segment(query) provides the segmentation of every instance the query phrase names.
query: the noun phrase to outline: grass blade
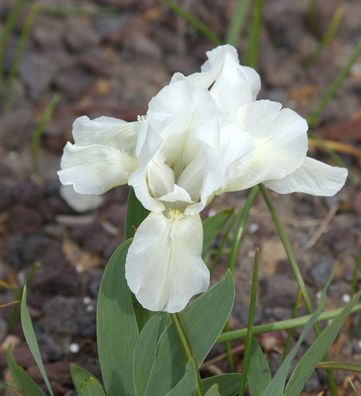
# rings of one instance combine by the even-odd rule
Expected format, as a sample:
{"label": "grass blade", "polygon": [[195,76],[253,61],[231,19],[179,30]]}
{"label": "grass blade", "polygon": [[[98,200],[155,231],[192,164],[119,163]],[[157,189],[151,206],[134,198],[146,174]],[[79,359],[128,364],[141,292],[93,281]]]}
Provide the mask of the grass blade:
{"label": "grass blade", "polygon": [[[309,320],[306,324],[300,336],[295,345],[286,357],[277,371],[274,377],[264,392],[263,396],[283,396],[286,379],[292,363],[304,340],[319,316],[323,310],[326,303],[326,295],[330,282],[331,284],[332,275],[323,290],[320,297],[317,309],[314,312]],[[293,393],[289,396],[295,396]]]}
{"label": "grass blade", "polygon": [[319,368],[326,368],[324,369],[330,368],[336,370],[348,371],[352,372],[361,373],[361,365],[359,364],[344,362],[329,361],[327,362],[321,362],[317,364],[318,369]]}
{"label": "grass blade", "polygon": [[6,103],[6,108],[8,112],[13,107],[15,91],[15,84],[16,76],[21,59],[22,55],[24,51],[27,40],[37,15],[40,9],[39,5],[35,3],[32,6],[25,20],[23,28],[20,35],[19,41],[16,47],[15,52],[15,56],[11,64],[10,69],[8,80],[8,93]]}
{"label": "grass blade", "polygon": [[[266,187],[261,184],[260,183],[259,187],[261,194],[270,213],[275,227],[282,243],[287,256],[289,261],[290,266],[295,278],[299,288],[301,290],[303,298],[306,308],[309,313],[313,313],[313,309],[310,297],[309,295],[299,267],[297,261],[286,233],[281,222],[276,210],[268,193]],[[333,375],[331,370],[328,370],[327,373],[329,386],[332,396],[337,396],[336,382]],[[316,323],[315,322],[314,331],[317,336],[321,333]],[[328,358],[326,353],[325,360],[329,359]]]}
{"label": "grass blade", "polygon": [[350,70],[353,65],[360,55],[361,53],[361,37],[355,47],[352,53],[346,63],[340,71],[333,82],[331,83],[329,87],[323,95],[319,103],[316,108],[307,119],[308,123],[311,127],[318,123],[319,117],[322,112],[326,107],[336,92],[343,82],[344,78],[346,77]]}
{"label": "grass blade", "polygon": [[165,5],[176,14],[185,20],[191,26],[205,37],[210,40],[213,44],[218,45],[222,44],[222,40],[212,31],[208,27],[207,25],[186,11],[181,7],[177,5],[174,1],[170,0],[161,0],[164,5]]}
{"label": "grass blade", "polygon": [[249,307],[249,311],[247,332],[244,353],[244,358],[242,374],[239,393],[240,396],[244,395],[245,390],[248,377],[249,366],[250,364],[252,347],[253,335],[253,328],[256,306],[257,295],[258,285],[258,277],[260,256],[260,252],[258,249],[256,252],[253,268],[252,281],[250,302]]}
{"label": "grass blade", "polygon": [[332,343],[333,343],[352,309],[361,297],[361,291],[355,295],[328,327],[324,330],[322,332],[301,358],[291,376],[285,389],[285,395],[290,396],[296,396],[300,394],[306,382],[312,374],[317,364],[323,357]]}
{"label": "grass blade", "polygon": [[252,15],[251,29],[249,34],[246,48],[244,58],[244,63],[250,67],[257,68],[258,65],[259,49],[260,33],[262,18],[263,7],[266,0],[255,0]]}
{"label": "grass blade", "polygon": [[228,260],[228,269],[233,273],[237,259],[238,252],[245,227],[248,219],[249,213],[252,207],[258,193],[258,187],[256,186],[251,189],[251,190],[248,196],[245,204],[239,214],[239,220],[237,226],[237,232],[232,244],[231,251]]}
{"label": "grass blade", "polygon": [[9,347],[6,352],[7,358],[7,362],[16,386],[18,390],[30,396],[46,396],[42,389],[36,383],[23,368],[18,365],[15,361],[11,347]]}
{"label": "grass blade", "polygon": [[5,54],[8,40],[11,33],[23,9],[27,2],[27,0],[17,0],[17,1],[11,11],[5,22],[4,28],[2,34],[0,38],[0,102],[1,104],[4,93],[4,66]]}
{"label": "grass blade", "polygon": [[239,41],[242,29],[246,15],[250,5],[250,0],[238,0],[237,5],[228,27],[226,38],[226,42],[236,47]]}
{"label": "grass blade", "polygon": [[[311,317],[311,315],[306,315],[293,319],[289,319],[266,324],[258,325],[253,327],[253,334],[258,335],[283,330],[287,330],[305,326]],[[247,332],[247,328],[240,329],[222,333],[217,340],[218,343],[222,343],[228,341],[240,339],[246,337]],[[333,319],[339,315],[342,309],[338,308],[339,309],[329,310],[324,312],[320,315],[316,321],[317,322]],[[353,314],[361,312],[361,303],[352,308],[350,313]]]}
{"label": "grass blade", "polygon": [[54,94],[38,120],[36,127],[32,136],[31,143],[32,170],[35,176],[39,176],[38,155],[39,148],[40,142],[46,126],[50,121],[52,117],[54,111],[56,107],[59,103],[61,98],[59,94]]}
{"label": "grass blade", "polygon": [[22,327],[27,344],[30,350],[38,368],[47,388],[50,395],[54,396],[44,365],[41,356],[39,348],[34,330],[29,312],[27,306],[27,297],[26,286],[24,286],[21,304],[21,321]]}

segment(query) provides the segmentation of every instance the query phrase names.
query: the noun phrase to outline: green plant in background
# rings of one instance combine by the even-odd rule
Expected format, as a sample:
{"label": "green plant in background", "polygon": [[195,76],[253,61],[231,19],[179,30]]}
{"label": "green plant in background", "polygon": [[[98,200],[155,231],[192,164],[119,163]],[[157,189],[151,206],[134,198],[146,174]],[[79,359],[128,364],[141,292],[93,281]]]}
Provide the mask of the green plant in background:
{"label": "green plant in background", "polygon": [[[202,256],[205,260],[214,256],[213,266],[217,265],[220,256],[226,253],[225,245],[234,228],[228,260],[228,271],[222,280],[199,296],[194,298],[188,306],[175,309],[161,300],[154,303],[158,308],[151,311],[169,311],[155,313],[143,308],[137,299],[144,305],[148,304],[141,295],[143,284],[129,288],[129,257],[136,256],[142,249],[142,244],[149,249],[140,258],[145,263],[150,249],[144,224],[151,218],[159,219],[152,211],[163,209],[151,200],[157,198],[166,206],[166,217],[175,225],[191,199],[182,194],[182,206],[176,207],[177,202],[169,191],[165,195],[163,182],[170,174],[166,166],[161,177],[148,173],[147,186],[150,190],[149,197],[139,190],[140,180],[133,181],[136,195],[132,188],[129,195],[125,231],[127,240],[120,245],[107,265],[100,288],[97,307],[97,340],[102,382],[80,366],[70,365],[70,371],[74,386],[79,395],[181,396],[244,395],[247,388],[251,396],[299,395],[315,369],[361,371],[360,365],[328,361],[321,362],[349,314],[361,311],[361,304],[356,305],[361,296],[352,282],[355,295],[345,307],[337,310],[324,311],[328,285],[324,288],[316,309],[314,309],[288,238],[265,186],[257,183],[265,182],[277,191],[286,188],[265,178],[254,183],[243,208],[237,212],[230,210],[218,213],[203,222],[203,236],[199,241],[197,224],[181,232],[191,233],[194,251],[181,244],[183,261],[188,260],[187,255]],[[232,277],[241,240],[250,210],[259,192],[266,204],[286,252],[299,288],[293,319],[257,326],[253,326],[257,288],[258,269],[260,264],[258,251],[255,257],[248,324],[248,328],[230,331],[228,321],[233,305],[235,293]],[[116,175],[117,180],[106,180],[114,175],[111,166],[104,167],[108,173],[101,179],[92,167],[93,179],[78,180],[87,150],[92,150],[85,130],[99,131],[104,125],[98,124],[106,120],[81,118],[73,131],[75,144],[67,144],[68,155],[62,163],[61,180],[84,193],[95,192],[100,193],[118,183],[123,184],[136,168],[132,154],[134,147],[133,137],[143,125],[106,124],[107,129],[114,145],[121,128],[126,137],[127,151],[109,152],[99,136],[94,144],[118,167],[123,166],[126,174]],[[202,379],[198,371],[215,343],[226,343],[229,362],[234,361],[229,342],[240,338],[246,338],[242,371]],[[296,344],[290,349],[290,336],[282,364],[272,379],[267,360],[255,338],[257,334],[278,330],[289,330],[298,327],[304,328]],[[40,355],[26,303],[26,289],[24,289],[21,306],[21,317],[24,334],[46,386],[49,395],[54,395]],[[246,64],[256,67],[257,63],[263,1],[253,1],[252,20],[246,54]],[[11,348],[6,355],[16,388],[31,396],[45,395],[44,392],[14,360]],[[312,125],[317,122],[319,115],[334,94],[361,50],[357,48],[310,118]],[[215,44],[221,40],[201,22],[171,1],[162,1]],[[235,15],[226,36],[235,45],[240,34],[249,2],[239,1]],[[313,327],[317,338],[296,365],[290,376],[291,365],[304,339]],[[184,159],[188,153],[185,142],[178,158],[165,164],[172,169],[175,179],[180,179],[185,168]],[[172,229],[168,242],[172,247],[167,260],[172,261],[174,250],[180,247],[172,244],[178,237]],[[301,296],[310,315],[296,318]],[[212,250],[212,241],[223,230],[223,238],[218,249]],[[329,386],[333,395],[337,394],[332,372],[328,371]],[[317,321],[333,319],[323,331],[318,330]],[[214,80],[209,89],[215,96],[221,94]],[[53,99],[48,108],[50,115],[58,100]],[[321,186],[336,191],[330,180]],[[36,133],[34,148],[38,145],[41,133]],[[161,222],[152,222],[153,232]],[[160,248],[159,262],[165,259]],[[357,258],[353,280],[359,266]],[[213,198],[212,194],[206,197],[207,204]],[[144,154],[150,155],[145,145]],[[152,241],[157,242],[153,234]],[[155,163],[161,168],[163,164]]]}

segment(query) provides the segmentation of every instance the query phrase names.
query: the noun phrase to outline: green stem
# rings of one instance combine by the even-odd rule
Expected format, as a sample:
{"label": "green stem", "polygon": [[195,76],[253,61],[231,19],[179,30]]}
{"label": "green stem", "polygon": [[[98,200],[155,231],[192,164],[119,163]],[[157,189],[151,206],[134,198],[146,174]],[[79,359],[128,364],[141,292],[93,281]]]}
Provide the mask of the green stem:
{"label": "green stem", "polygon": [[[259,187],[261,194],[270,213],[274,224],[287,256],[293,273],[296,279],[299,288],[302,293],[304,302],[307,310],[310,314],[313,312],[313,308],[312,303],[303,279],[296,259],[284,228],[277,213],[270,197],[267,191],[266,187],[261,184],[260,183]],[[337,396],[336,382],[332,374],[332,370],[327,370],[327,374],[329,386],[332,396]],[[320,333],[320,328],[315,324],[314,330],[317,337]],[[324,360],[328,360],[327,354]]]}
{"label": "green stem", "polygon": [[361,266],[361,249],[360,249],[356,257],[352,273],[352,281],[351,285],[352,293],[356,293],[358,288],[357,287],[357,279],[358,271],[360,270]]}
{"label": "green stem", "polygon": [[161,0],[161,2],[169,8],[176,14],[182,18],[187,22],[195,29],[209,39],[213,44],[218,45],[222,44],[222,40],[211,30],[207,26],[207,25],[198,19],[193,16],[175,3],[171,0]]}
{"label": "green stem", "polygon": [[[302,327],[308,322],[312,315],[306,315],[293,319],[289,319],[266,324],[259,325],[253,327],[253,335],[258,335],[277,331],[286,330]],[[247,333],[247,328],[243,328],[241,329],[223,333],[218,337],[217,342],[222,343],[229,341],[240,339],[246,337]],[[317,320],[317,322],[333,319],[338,316],[342,312],[342,308],[326,311],[321,314]],[[351,314],[353,314],[361,312],[361,304],[357,304],[351,311]]]}
{"label": "green stem", "polygon": [[290,264],[293,273],[296,279],[298,286],[302,293],[306,308],[309,313],[313,311],[311,300],[307,290],[303,279],[297,262],[290,243],[284,228],[277,213],[272,201],[267,191],[266,187],[260,184],[259,189],[267,207],[270,213],[275,227],[280,239],[282,243]]}
{"label": "green stem", "polygon": [[32,6],[25,20],[23,28],[20,35],[19,41],[16,47],[15,56],[11,64],[10,71],[8,79],[8,94],[6,106],[7,111],[10,111],[14,103],[15,89],[15,81],[17,72],[26,43],[32,27],[38,13],[40,9],[39,5],[35,3]]}
{"label": "green stem", "polygon": [[244,358],[243,367],[240,385],[239,396],[243,396],[245,391],[247,380],[250,361],[251,357],[251,353],[253,334],[253,328],[256,306],[258,283],[259,261],[260,250],[257,250],[255,257],[253,269],[252,282],[251,295],[250,300],[248,321],[246,339],[244,353]]}
{"label": "green stem", "polygon": [[237,5],[228,27],[226,38],[226,42],[236,47],[239,41],[243,24],[248,10],[250,5],[250,0],[238,0]]}
{"label": "green stem", "polygon": [[[197,363],[189,340],[180,313],[171,314],[171,317],[177,332],[178,336],[183,348],[187,361],[192,360]],[[200,374],[197,368],[197,396],[203,396]]]}
{"label": "green stem", "polygon": [[233,273],[235,266],[239,249],[240,244],[248,217],[251,207],[252,207],[258,193],[258,186],[254,186],[251,190],[248,196],[245,204],[240,213],[238,226],[237,227],[237,232],[232,244],[231,251],[228,261],[228,267],[231,271]]}
{"label": "green stem", "polygon": [[59,94],[55,93],[51,99],[43,112],[40,117],[32,136],[31,143],[31,147],[32,169],[35,176],[39,176],[38,153],[40,142],[46,126],[50,121],[52,117],[54,111],[56,107],[59,103],[61,98]]}
{"label": "green stem", "polygon": [[[287,339],[285,343],[284,349],[282,357],[282,360],[284,360],[288,354],[291,341],[293,334],[293,332],[291,328],[289,331],[288,329]],[[299,291],[297,295],[295,304],[293,308],[292,315],[292,319],[293,319],[297,318],[299,309],[299,306],[301,302],[302,297],[302,293],[299,289]]]}
{"label": "green stem", "polygon": [[335,370],[339,370],[355,372],[361,373],[361,365],[359,364],[344,362],[329,361],[327,362],[322,362],[318,363],[317,367],[322,368],[330,368]]}
{"label": "green stem", "polygon": [[244,58],[245,64],[254,68],[257,68],[258,62],[259,49],[260,33],[262,18],[262,13],[265,0],[254,0],[254,6],[252,15],[251,30],[248,39]]}
{"label": "green stem", "polygon": [[4,63],[5,55],[8,39],[27,1],[25,0],[17,0],[9,15],[6,19],[3,31],[0,37],[0,103],[4,93],[5,95],[4,88],[4,76],[3,72],[4,68]]}
{"label": "green stem", "polygon": [[347,62],[343,67],[338,74],[335,79],[323,95],[319,103],[316,108],[307,119],[308,123],[311,127],[318,123],[319,117],[321,113],[325,108],[328,104],[341,84],[355,62],[361,53],[361,37],[355,47]]}

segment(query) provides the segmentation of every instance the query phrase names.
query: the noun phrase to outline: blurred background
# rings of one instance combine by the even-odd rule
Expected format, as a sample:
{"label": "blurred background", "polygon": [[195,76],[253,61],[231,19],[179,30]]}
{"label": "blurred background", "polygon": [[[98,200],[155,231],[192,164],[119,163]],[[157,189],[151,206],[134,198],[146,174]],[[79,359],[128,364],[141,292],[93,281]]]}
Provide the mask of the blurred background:
{"label": "blurred background", "polygon": [[[50,1],[0,0],[0,368],[3,384],[0,392],[7,392],[5,382],[9,379],[4,351],[11,341],[15,344],[14,357],[37,381],[41,379],[22,336],[17,303],[22,285],[27,282],[29,291],[28,302],[46,367],[55,392],[59,395],[73,395],[68,372],[68,362],[75,362],[97,374],[95,332],[95,303],[104,265],[122,239],[128,190],[124,187],[115,189],[102,197],[83,198],[61,188],[56,175],[64,143],[71,138],[71,124],[77,116],[112,116],[130,121],[147,111],[147,103],[169,80],[176,70],[188,75],[198,70],[205,59],[205,51],[214,47],[218,39],[225,40],[229,23],[237,8],[237,0],[184,0],[175,2],[214,33],[213,42],[170,8],[171,2],[151,0],[54,0]],[[256,43],[258,57],[252,61],[262,77],[262,90],[259,97],[279,101],[306,117],[311,115],[313,138],[310,150],[313,156],[328,162],[346,164],[351,173],[347,185],[335,198],[322,198],[294,194],[290,196],[272,195],[279,214],[286,227],[307,284],[315,299],[335,266],[336,278],[329,291],[328,308],[341,307],[361,285],[361,173],[361,60],[354,51],[361,37],[361,0],[306,1],[264,0]],[[297,294],[297,288],[283,249],[262,200],[257,200],[252,210],[239,254],[235,276],[238,293],[231,324],[234,329],[247,323],[252,260],[257,246],[263,250],[256,324],[291,318]],[[361,314],[351,317],[329,354],[334,360],[361,361]],[[279,332],[262,336],[261,342],[273,370],[279,366],[287,333]],[[241,61],[247,51],[248,39],[254,18],[251,0],[240,33],[235,37]],[[209,212],[231,207],[241,208],[245,201],[245,191],[216,198]],[[353,54],[354,59],[336,92],[322,112],[317,112],[320,101]],[[305,395],[315,395],[328,387],[321,371],[313,375],[305,390]],[[348,375],[359,387],[361,383],[355,374],[336,372],[340,395],[353,394],[346,379]],[[226,362],[204,368],[203,374],[227,371]],[[225,272],[223,257],[213,273],[216,280]],[[241,363],[240,344],[235,342],[237,366]],[[221,345],[212,352],[213,356],[224,352]],[[313,340],[310,336],[304,348]],[[299,314],[306,312],[300,306]]]}

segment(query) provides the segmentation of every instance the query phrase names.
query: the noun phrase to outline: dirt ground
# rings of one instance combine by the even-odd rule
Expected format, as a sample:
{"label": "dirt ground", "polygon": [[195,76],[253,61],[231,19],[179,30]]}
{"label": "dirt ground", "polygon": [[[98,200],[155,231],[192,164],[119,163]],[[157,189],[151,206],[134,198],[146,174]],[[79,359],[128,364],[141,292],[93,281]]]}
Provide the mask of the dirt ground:
{"label": "dirt ground", "polygon": [[[61,196],[56,173],[64,143],[70,139],[73,119],[82,114],[92,117],[106,115],[131,120],[146,112],[148,103],[176,70],[188,74],[198,70],[212,44],[156,0],[122,0],[74,1],[52,0],[51,6],[72,6],[74,12],[63,16],[48,8],[39,12],[25,47],[15,83],[15,101],[11,110],[0,109],[0,305],[17,300],[16,290],[28,277],[29,306],[48,373],[57,395],[74,395],[68,373],[68,362],[76,362],[99,376],[99,368],[96,363],[95,304],[104,265],[117,245],[122,241],[127,188],[118,188],[106,194],[103,203],[98,209],[80,213],[71,208]],[[360,0],[318,1],[317,23],[313,30],[307,22],[307,1],[268,0],[265,5],[260,47],[260,72],[263,84],[260,97],[279,101],[306,116],[314,109],[322,94],[344,64],[361,34],[361,4]],[[351,175],[344,189],[335,197],[325,199],[298,194],[284,196],[271,194],[286,228],[314,302],[332,269],[336,266],[336,278],[329,290],[328,309],[341,306],[350,299],[352,271],[361,240],[361,180],[359,160],[351,155],[342,155]],[[256,247],[263,249],[256,324],[290,318],[297,293],[297,287],[284,252],[262,200],[258,199],[251,211],[246,233],[240,250],[235,276],[237,295],[232,321],[233,328],[246,325],[252,261]],[[361,58],[354,65],[337,94],[323,113],[315,131],[323,137],[361,148]],[[17,361],[40,381],[40,377],[24,341],[14,306],[0,309],[0,372],[7,378],[4,348],[12,338],[17,344],[14,353]],[[236,1],[187,0],[180,3],[222,37]],[[361,361],[361,314],[351,316],[330,352],[332,360]],[[35,178],[32,171],[31,140],[38,118],[55,92],[61,94],[61,100],[44,132],[38,157],[40,174]],[[337,35],[309,68],[304,66],[315,50],[337,7],[342,7],[343,18]],[[280,332],[263,336],[260,340],[273,370],[278,367],[287,333]],[[26,12],[10,36],[4,64],[5,78],[9,73]],[[246,193],[240,192],[216,198],[210,211],[233,206],[239,208],[244,204]],[[313,374],[305,390],[304,395],[315,395],[327,390],[324,372]],[[361,379],[348,373],[336,372],[340,395],[352,394],[346,380],[347,375],[361,388]],[[4,0],[0,2],[0,35],[9,12],[15,1]],[[311,149],[312,155],[330,163],[331,159],[319,150]],[[241,58],[245,45],[245,30],[238,47]],[[224,261],[216,269],[216,279],[225,272]],[[236,353],[237,367],[241,368],[242,356]],[[211,356],[222,353],[222,346],[217,346]],[[226,363],[218,364],[218,370],[227,371]],[[304,349],[313,341],[309,336]],[[48,7],[50,2],[38,1]],[[84,12],[75,12],[81,6]]]}

